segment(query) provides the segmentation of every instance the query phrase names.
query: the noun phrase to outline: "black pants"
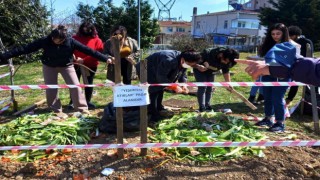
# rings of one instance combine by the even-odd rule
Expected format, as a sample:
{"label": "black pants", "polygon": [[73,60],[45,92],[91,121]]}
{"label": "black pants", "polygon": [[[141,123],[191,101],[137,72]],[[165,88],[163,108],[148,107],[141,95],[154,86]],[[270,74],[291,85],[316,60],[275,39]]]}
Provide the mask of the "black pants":
{"label": "black pants", "polygon": [[291,86],[289,90],[288,95],[286,99],[290,100],[291,102],[293,100],[296,95],[298,91],[299,86]]}
{"label": "black pants", "polygon": [[[85,92],[85,96],[87,104],[91,101],[93,91],[93,87],[86,87],[84,88]],[[94,72],[89,71],[90,73],[88,77],[87,75],[88,84],[93,84],[93,79],[94,81],[95,74],[97,70],[97,67],[93,68],[89,68]],[[75,66],[77,76],[80,82],[81,75],[82,77],[81,71],[79,66],[77,66],[76,68]],[[71,104],[72,104],[72,100],[68,103]]]}
{"label": "black pants", "polygon": [[164,105],[163,107],[162,103],[164,92],[164,87],[149,87],[149,91],[150,103],[148,106],[148,113],[152,115],[158,116],[160,111],[164,109]]}

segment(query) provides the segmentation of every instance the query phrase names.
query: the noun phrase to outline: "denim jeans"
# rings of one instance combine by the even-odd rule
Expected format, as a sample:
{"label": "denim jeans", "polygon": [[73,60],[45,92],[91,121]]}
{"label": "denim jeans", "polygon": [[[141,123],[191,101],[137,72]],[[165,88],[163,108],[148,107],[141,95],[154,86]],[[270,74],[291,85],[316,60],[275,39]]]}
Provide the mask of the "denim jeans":
{"label": "denim jeans", "polygon": [[[211,96],[213,91],[213,87],[209,86],[200,86],[199,88],[198,86],[197,96],[199,107],[205,108],[203,107],[208,106],[210,105]],[[195,78],[197,82],[214,82],[215,78],[215,76],[211,71],[209,72],[201,72],[198,70],[194,68],[193,70]]]}

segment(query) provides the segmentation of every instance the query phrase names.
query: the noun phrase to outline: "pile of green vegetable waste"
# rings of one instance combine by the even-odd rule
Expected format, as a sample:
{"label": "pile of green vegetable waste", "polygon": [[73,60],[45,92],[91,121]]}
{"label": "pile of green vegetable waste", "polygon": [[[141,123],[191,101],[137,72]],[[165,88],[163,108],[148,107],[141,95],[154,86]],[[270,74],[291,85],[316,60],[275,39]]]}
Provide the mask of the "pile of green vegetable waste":
{"label": "pile of green vegetable waste", "polygon": [[[195,113],[187,113],[175,116],[170,119],[164,120],[159,122],[154,129],[150,129],[152,135],[149,135],[149,139],[153,142],[222,142],[231,141],[238,142],[259,141],[267,138],[264,134],[251,124],[236,117],[227,116],[220,112],[209,112],[199,113],[193,112]],[[172,154],[177,158],[187,158],[194,161],[207,161],[229,159],[239,157],[243,155],[253,155],[261,157],[264,156],[263,151],[264,147],[221,147],[199,148],[192,147],[188,148],[187,147],[177,148],[165,148],[166,154]]]}
{"label": "pile of green vegetable waste", "polygon": [[[90,116],[86,117],[70,117],[66,119],[60,119],[52,114],[43,114],[39,115],[27,115],[20,117],[5,124],[0,124],[0,146],[10,146],[33,145],[66,145],[87,143],[90,139],[89,135],[91,131],[95,129],[97,126],[99,119]],[[53,154],[58,154],[57,152],[49,153],[43,150],[24,150],[20,151],[8,151],[2,152],[2,157],[9,158],[12,160],[31,161],[43,158],[49,156]]]}

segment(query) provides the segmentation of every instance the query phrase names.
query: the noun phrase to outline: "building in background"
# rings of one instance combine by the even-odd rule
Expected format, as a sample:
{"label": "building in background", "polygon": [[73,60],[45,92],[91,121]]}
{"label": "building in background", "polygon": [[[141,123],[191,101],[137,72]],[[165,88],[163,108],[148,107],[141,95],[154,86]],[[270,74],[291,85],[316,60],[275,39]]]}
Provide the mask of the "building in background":
{"label": "building in background", "polygon": [[155,44],[170,44],[174,36],[177,36],[182,34],[184,35],[188,34],[191,35],[191,22],[183,21],[158,21],[160,28],[160,32],[159,36],[156,37]]}
{"label": "building in background", "polygon": [[208,40],[208,41],[212,41],[214,45],[227,46],[237,49],[241,51],[254,51],[259,44],[261,44],[263,38],[265,33],[266,28],[260,25],[260,22],[258,17],[260,8],[263,7],[271,7],[271,4],[266,0],[252,0],[247,2],[237,3],[240,1],[234,0],[229,0],[229,5],[232,6],[232,10],[225,11],[198,15],[196,6],[193,10],[192,24],[191,33],[194,38],[204,38]]}

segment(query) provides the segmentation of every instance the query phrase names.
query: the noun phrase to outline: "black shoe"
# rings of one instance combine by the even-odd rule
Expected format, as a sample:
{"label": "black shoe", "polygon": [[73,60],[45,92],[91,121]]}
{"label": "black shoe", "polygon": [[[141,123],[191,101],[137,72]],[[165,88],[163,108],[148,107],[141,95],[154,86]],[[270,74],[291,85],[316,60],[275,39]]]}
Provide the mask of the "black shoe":
{"label": "black shoe", "polygon": [[255,125],[258,126],[266,126],[270,127],[273,126],[273,122],[269,119],[268,118],[264,118],[263,120],[256,123]]}
{"label": "black shoe", "polygon": [[69,104],[68,106],[68,110],[73,110],[74,109],[74,105],[73,104]]}
{"label": "black shoe", "polygon": [[213,109],[210,105],[206,105],[205,110],[208,111],[212,111]]}
{"label": "black shoe", "polygon": [[93,109],[97,108],[96,107],[96,105],[90,102],[87,103],[88,107],[88,108]]}
{"label": "black shoe", "polygon": [[254,103],[255,103],[255,96],[250,96],[248,99],[249,102]]}
{"label": "black shoe", "polygon": [[259,95],[256,102],[258,104],[263,104],[264,102],[264,96],[261,94],[259,94]]}

